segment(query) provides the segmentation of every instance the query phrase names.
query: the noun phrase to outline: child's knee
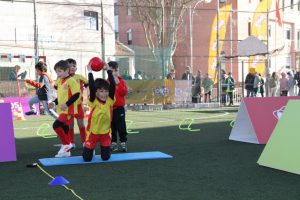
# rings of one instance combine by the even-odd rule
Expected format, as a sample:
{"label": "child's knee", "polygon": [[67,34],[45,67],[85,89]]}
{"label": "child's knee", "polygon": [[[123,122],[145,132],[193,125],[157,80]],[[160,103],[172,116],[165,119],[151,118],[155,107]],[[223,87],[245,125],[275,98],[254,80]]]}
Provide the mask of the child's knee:
{"label": "child's knee", "polygon": [[101,156],[102,160],[107,161],[105,160],[109,160],[111,155],[110,156],[110,152],[109,154],[101,154]]}
{"label": "child's knee", "polygon": [[84,147],[82,155],[84,161],[87,162],[91,161],[93,157],[93,149],[89,149],[85,147]]}
{"label": "child's knee", "polygon": [[102,160],[105,160],[103,161],[108,160],[109,160],[111,155],[110,147],[105,147],[101,146],[101,156]]}

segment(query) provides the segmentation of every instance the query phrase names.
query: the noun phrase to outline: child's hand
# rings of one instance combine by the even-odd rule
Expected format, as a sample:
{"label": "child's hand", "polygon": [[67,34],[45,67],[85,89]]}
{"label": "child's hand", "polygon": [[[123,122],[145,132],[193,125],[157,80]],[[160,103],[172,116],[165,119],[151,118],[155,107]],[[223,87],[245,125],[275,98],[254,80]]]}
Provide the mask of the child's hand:
{"label": "child's hand", "polygon": [[60,107],[62,111],[63,109],[63,111],[67,110],[68,106],[66,104],[62,104]]}
{"label": "child's hand", "polygon": [[48,105],[49,109],[53,109],[55,105],[53,102],[52,102],[48,103]]}
{"label": "child's hand", "polygon": [[116,77],[114,77],[115,83],[118,84],[120,83],[119,79]]}
{"label": "child's hand", "polygon": [[111,70],[110,66],[105,62],[104,65],[103,69],[106,70]]}
{"label": "child's hand", "polygon": [[89,62],[87,66],[86,65],[88,72],[91,72],[92,71],[91,66],[91,64]]}

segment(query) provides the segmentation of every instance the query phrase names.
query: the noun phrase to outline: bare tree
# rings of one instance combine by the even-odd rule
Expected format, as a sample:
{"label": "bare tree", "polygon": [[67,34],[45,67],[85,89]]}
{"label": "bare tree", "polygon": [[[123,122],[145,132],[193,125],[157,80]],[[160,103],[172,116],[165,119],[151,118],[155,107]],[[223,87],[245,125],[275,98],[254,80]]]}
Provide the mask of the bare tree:
{"label": "bare tree", "polygon": [[120,3],[130,8],[134,17],[140,22],[144,30],[145,35],[145,39],[148,47],[151,51],[155,60],[161,63],[162,67],[162,74],[164,78],[165,72],[166,67],[173,68],[172,56],[174,55],[178,42],[178,37],[177,32],[183,21],[183,15],[187,8],[188,4],[201,1],[205,2],[208,0],[121,0]]}

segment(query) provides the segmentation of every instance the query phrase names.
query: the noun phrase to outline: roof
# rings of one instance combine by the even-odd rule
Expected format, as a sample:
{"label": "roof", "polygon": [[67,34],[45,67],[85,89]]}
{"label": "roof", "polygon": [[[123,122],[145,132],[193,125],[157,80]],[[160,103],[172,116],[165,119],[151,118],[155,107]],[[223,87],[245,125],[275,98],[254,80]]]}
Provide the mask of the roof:
{"label": "roof", "polygon": [[116,50],[115,56],[124,56],[129,57],[134,56],[135,52],[134,54],[134,51],[122,43],[118,41],[117,40],[115,44]]}

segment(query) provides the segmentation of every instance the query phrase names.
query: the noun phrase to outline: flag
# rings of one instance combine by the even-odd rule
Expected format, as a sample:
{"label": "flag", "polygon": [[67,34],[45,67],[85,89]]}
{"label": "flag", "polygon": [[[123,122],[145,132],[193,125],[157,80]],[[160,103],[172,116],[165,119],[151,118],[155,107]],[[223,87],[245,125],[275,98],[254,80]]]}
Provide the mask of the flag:
{"label": "flag", "polygon": [[276,14],[277,22],[280,27],[282,26],[282,23],[280,13],[278,1],[276,0]]}

